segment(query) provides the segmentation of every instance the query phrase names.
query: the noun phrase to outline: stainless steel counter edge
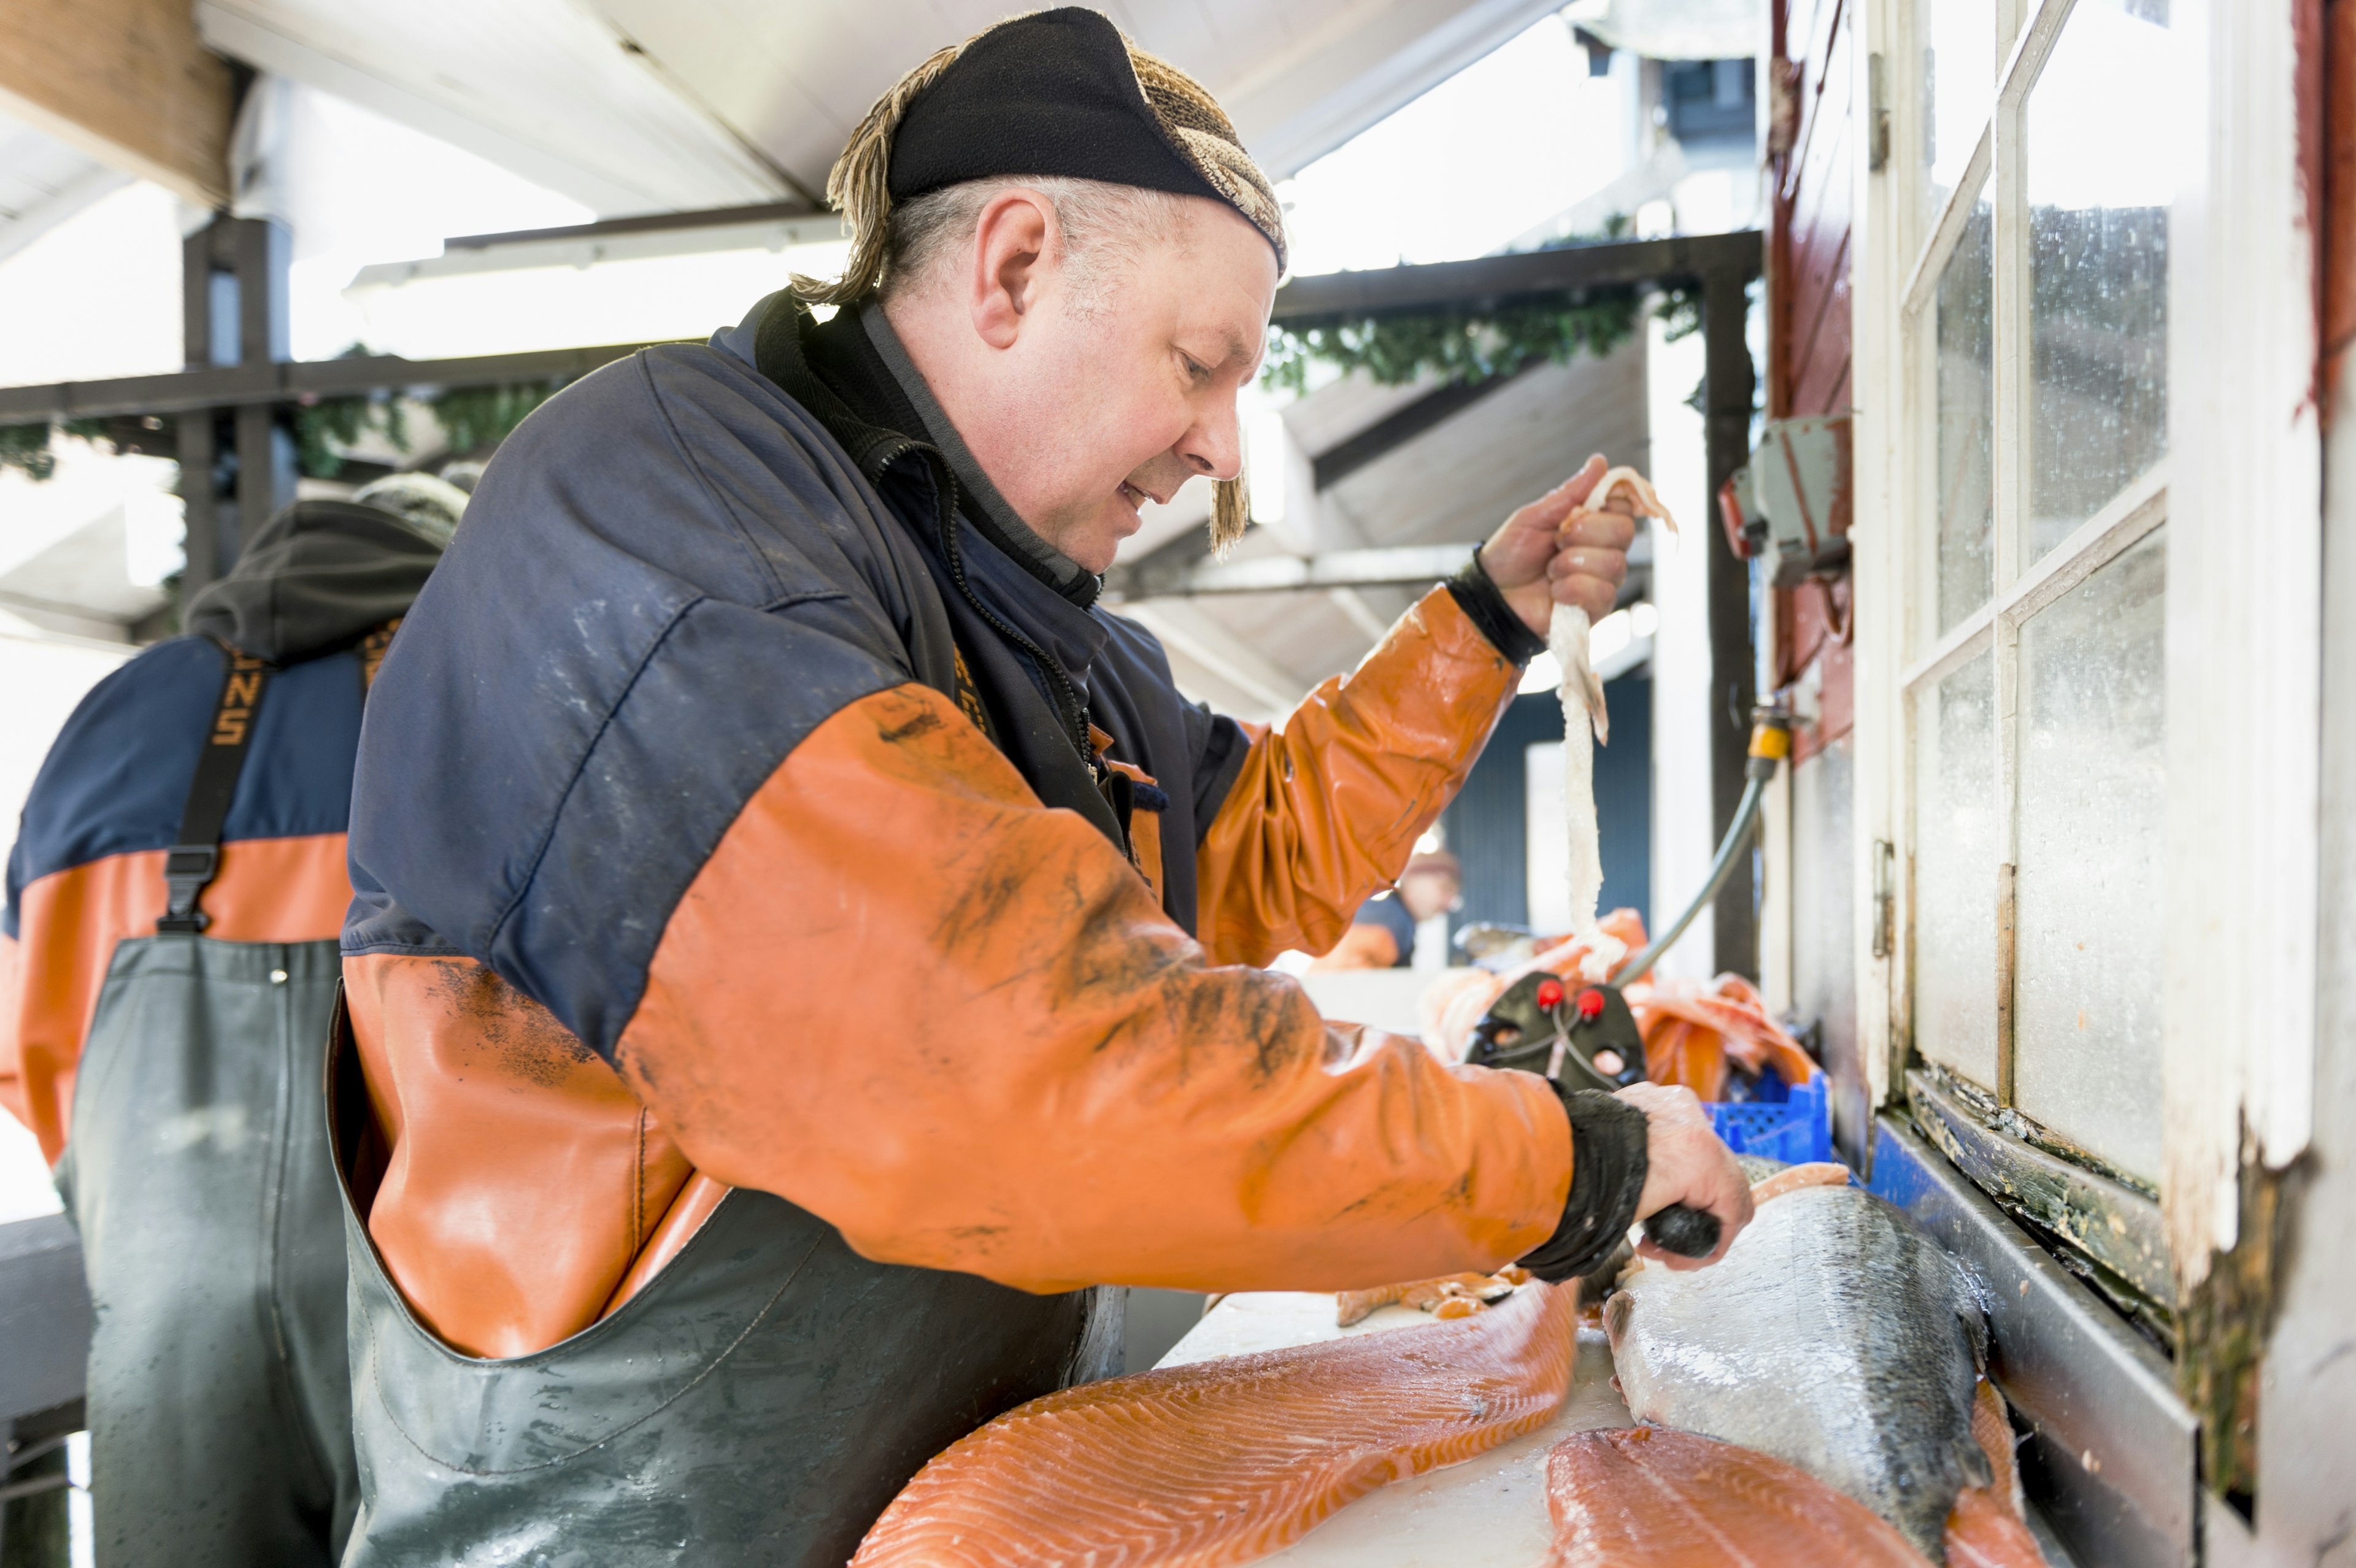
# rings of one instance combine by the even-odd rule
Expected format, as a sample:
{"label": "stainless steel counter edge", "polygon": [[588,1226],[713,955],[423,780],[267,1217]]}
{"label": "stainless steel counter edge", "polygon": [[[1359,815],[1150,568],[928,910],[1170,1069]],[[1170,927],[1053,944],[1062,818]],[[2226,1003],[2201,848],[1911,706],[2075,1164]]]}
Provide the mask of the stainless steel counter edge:
{"label": "stainless steel counter edge", "polygon": [[2197,1561],[2197,1422],[2175,1394],[2169,1364],[2012,1222],[1925,1140],[1885,1115],[1877,1120],[1871,1189],[1911,1213],[1936,1239],[1976,1270],[1989,1295],[1993,1376],[2031,1433],[2020,1448],[2024,1484],[2083,1568],[2187,1568]]}
{"label": "stainless steel counter edge", "polygon": [[66,1215],[57,1214],[0,1225],[0,1437],[12,1422],[80,1399],[93,1318],[78,1233]]}

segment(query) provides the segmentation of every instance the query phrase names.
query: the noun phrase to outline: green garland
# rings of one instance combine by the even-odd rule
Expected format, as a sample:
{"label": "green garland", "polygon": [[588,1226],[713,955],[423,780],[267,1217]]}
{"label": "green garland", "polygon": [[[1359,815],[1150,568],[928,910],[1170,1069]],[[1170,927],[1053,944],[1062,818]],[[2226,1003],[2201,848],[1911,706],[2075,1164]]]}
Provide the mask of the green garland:
{"label": "green garland", "polygon": [[1345,373],[1363,371],[1378,384],[1396,387],[1430,376],[1451,381],[1474,381],[1514,373],[1540,359],[1566,364],[1582,351],[1601,357],[1632,336],[1641,319],[1641,303],[1633,292],[1614,292],[1561,299],[1523,301],[1485,307],[1459,305],[1413,314],[1298,318],[1273,327],[1263,379],[1268,385],[1305,394],[1311,363],[1321,362]]}
{"label": "green garland", "polygon": [[[1644,319],[1644,289],[1630,286],[1579,290],[1486,305],[1460,305],[1391,314],[1338,314],[1300,318],[1272,326],[1262,384],[1305,395],[1311,364],[1319,362],[1344,374],[1362,371],[1380,386],[1400,386],[1429,377],[1450,382],[1472,382],[1509,375],[1540,360],[1567,364],[1583,351],[1600,357],[1612,353],[1639,329]],[[1655,308],[1672,342],[1701,329],[1699,292],[1677,285],[1663,293]],[[1615,214],[1600,233],[1564,237],[1540,249],[1569,249],[1623,240],[1633,223]]]}
{"label": "green garland", "polygon": [[[1379,385],[1398,386],[1429,377],[1462,383],[1509,375],[1537,362],[1568,363],[1582,352],[1601,357],[1610,354],[1638,331],[1646,316],[1643,298],[1634,289],[1612,289],[1480,306],[1456,305],[1412,313],[1340,315],[1298,318],[1272,327],[1263,382],[1304,395],[1312,362],[1325,364],[1344,374],[1362,371]],[[1672,289],[1655,307],[1673,341],[1699,329],[1699,301],[1693,290]]]}
{"label": "green garland", "polygon": [[455,389],[434,397],[428,404],[443,430],[452,453],[462,454],[501,443],[530,414],[566,384],[560,379],[541,383],[507,384]]}
{"label": "green garland", "polygon": [[37,423],[0,426],[0,469],[16,468],[36,481],[48,480],[55,471],[55,457],[50,449],[51,425],[46,421]]}

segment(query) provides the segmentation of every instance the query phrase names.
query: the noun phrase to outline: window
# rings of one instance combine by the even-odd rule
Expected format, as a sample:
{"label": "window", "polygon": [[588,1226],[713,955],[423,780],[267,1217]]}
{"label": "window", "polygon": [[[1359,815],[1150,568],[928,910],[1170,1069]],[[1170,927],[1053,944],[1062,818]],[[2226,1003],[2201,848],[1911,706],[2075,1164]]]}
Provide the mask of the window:
{"label": "window", "polygon": [[1908,531],[1900,683],[1907,741],[1894,749],[1909,878],[1910,974],[1902,999],[1915,1051],[2139,1187],[2161,1184],[2161,868],[2166,824],[2164,606],[2168,558],[2168,265],[2173,171],[2169,157],[2169,0],[2043,0],[2010,32],[1997,0],[1912,0],[1913,198],[1898,204],[1915,226],[1901,322],[1907,378],[1899,525]]}

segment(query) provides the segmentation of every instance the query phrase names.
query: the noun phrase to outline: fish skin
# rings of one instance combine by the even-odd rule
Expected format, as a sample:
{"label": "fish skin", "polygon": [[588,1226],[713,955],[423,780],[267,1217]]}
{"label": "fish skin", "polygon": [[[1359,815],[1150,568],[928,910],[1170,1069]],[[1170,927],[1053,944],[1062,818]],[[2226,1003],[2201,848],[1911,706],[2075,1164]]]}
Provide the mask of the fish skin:
{"label": "fish skin", "polygon": [[1547,1456],[1547,1500],[1556,1532],[1547,1568],[1924,1568],[1924,1558],[1890,1525],[1858,1502],[1792,1466],[1765,1455],[1684,1431],[1638,1427],[1579,1433],[1556,1445]]}
{"label": "fish skin", "polygon": [[1992,1483],[1991,1465],[1972,1435],[1974,1391],[1986,1344],[1981,1303],[1961,1267],[1895,1208],[1859,1188],[1817,1184],[1766,1201],[1717,1266],[1686,1273],[1644,1264],[1626,1275],[1603,1311],[1621,1387],[1636,1421],[1676,1427],[1751,1447],[1797,1466],[1883,1516],[1927,1558],[1942,1561],[1944,1521],[1961,1490]]}
{"label": "fish skin", "polygon": [[859,1568],[1210,1568],[1249,1562],[1296,1540],[1345,1504],[1390,1482],[1470,1458],[1550,1421],[1569,1390],[1577,1292],[1531,1282],[1495,1307],[1471,1317],[1175,1367],[1066,1389],[1016,1408],[941,1452],[910,1482],[871,1529],[851,1563]]}

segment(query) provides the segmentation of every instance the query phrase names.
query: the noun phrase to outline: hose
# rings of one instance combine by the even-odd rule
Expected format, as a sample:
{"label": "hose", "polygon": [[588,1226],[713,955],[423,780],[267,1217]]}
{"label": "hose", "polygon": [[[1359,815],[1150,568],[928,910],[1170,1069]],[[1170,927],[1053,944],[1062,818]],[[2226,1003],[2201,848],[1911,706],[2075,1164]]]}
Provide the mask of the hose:
{"label": "hose", "polygon": [[1662,933],[1612,972],[1612,984],[1641,977],[1680,936],[1723,887],[1757,826],[1767,785],[1790,748],[1790,715],[1779,708],[1759,709],[1755,718],[1746,765],[1746,786],[1734,817],[1721,841],[1704,884],[1679,917]]}

